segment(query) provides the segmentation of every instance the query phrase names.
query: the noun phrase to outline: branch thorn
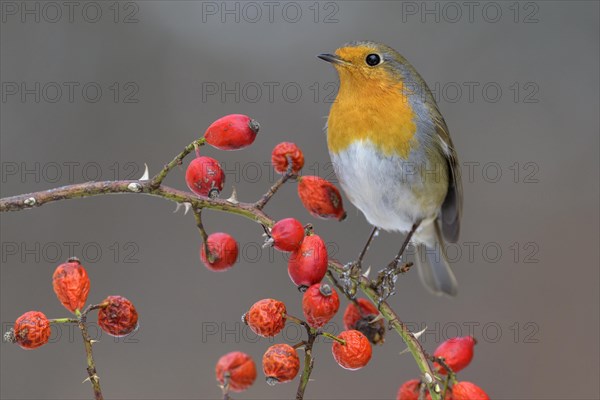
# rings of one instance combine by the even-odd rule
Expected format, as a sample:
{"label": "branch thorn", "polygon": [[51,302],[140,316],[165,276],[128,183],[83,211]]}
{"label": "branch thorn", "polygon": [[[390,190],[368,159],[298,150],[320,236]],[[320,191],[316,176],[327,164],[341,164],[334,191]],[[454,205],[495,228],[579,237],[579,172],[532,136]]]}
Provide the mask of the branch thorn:
{"label": "branch thorn", "polygon": [[427,330],[427,327],[424,328],[424,329],[418,332],[414,333],[413,332],[413,336],[417,339]]}
{"label": "branch thorn", "polygon": [[144,172],[142,176],[142,177],[139,178],[140,181],[145,181],[149,180],[149,169],[147,164],[145,163],[144,162],[145,168]]}
{"label": "branch thorn", "polygon": [[369,324],[372,324],[382,319],[384,319],[383,315],[380,312],[376,317],[369,322]]}
{"label": "branch thorn", "polygon": [[370,272],[371,270],[371,266],[369,266],[367,270],[362,274],[362,276],[368,279],[369,277]]}
{"label": "branch thorn", "polygon": [[232,204],[238,204],[239,202],[237,198],[237,194],[236,187],[234,186],[232,186],[232,193],[231,195],[226,201]]}

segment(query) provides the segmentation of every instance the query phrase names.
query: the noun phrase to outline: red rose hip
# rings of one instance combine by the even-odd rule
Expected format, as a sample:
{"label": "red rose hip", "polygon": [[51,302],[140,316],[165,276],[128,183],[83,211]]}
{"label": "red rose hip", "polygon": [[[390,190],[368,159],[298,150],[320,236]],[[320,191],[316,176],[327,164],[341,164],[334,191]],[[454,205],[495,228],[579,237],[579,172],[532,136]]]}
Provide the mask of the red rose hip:
{"label": "red rose hip", "polygon": [[132,303],[127,299],[121,296],[109,296],[102,302],[102,306],[98,312],[98,322],[103,331],[113,336],[119,337],[128,335],[136,329],[138,325],[138,314]]}
{"label": "red rose hip", "polygon": [[309,212],[313,216],[324,219],[336,219],[341,221],[346,218],[346,213],[343,207],[342,198],[338,189],[330,182],[322,178],[315,176],[304,176],[299,179],[298,190],[298,194],[304,206]]}
{"label": "red rose hip", "polygon": [[420,391],[420,386],[421,382],[417,379],[413,379],[406,382],[402,384],[397,393],[396,400],[418,400]]}
{"label": "red rose hip", "polygon": [[218,162],[218,161],[210,157],[200,156],[191,161],[191,162],[187,168],[185,177],[187,185],[191,191],[201,196],[213,198],[217,197],[223,189],[225,180],[225,175]]}
{"label": "red rose hip", "polygon": [[288,273],[292,281],[301,288],[310,286],[321,281],[326,274],[328,262],[328,257],[325,243],[316,233],[305,237],[300,247],[292,253],[288,262]]}
{"label": "red rose hip", "polygon": [[57,267],[53,275],[53,289],[62,305],[74,314],[77,309],[82,310],[86,303],[90,287],[90,281],[86,271],[77,258],[70,258],[67,262],[62,264]]}
{"label": "red rose hip", "polygon": [[290,160],[292,165],[291,172],[297,174],[302,168],[304,164],[304,157],[303,153],[295,143],[289,142],[282,142],[275,146],[272,152],[271,160],[275,171],[281,174],[285,174],[289,167],[289,162]]}
{"label": "red rose hip", "polygon": [[[404,383],[399,389],[397,393],[396,400],[419,400],[420,391],[421,385],[421,381],[417,379],[413,379]],[[446,395],[442,398],[445,400],[453,400],[451,389],[447,388]],[[431,400],[431,396],[428,390],[425,388],[425,400]]]}
{"label": "red rose hip", "polygon": [[286,344],[275,344],[267,349],[263,357],[263,370],[268,384],[273,385],[280,383],[288,382],[294,379],[298,373],[300,366],[300,361],[296,351],[294,348]]}
{"label": "red rose hip", "polygon": [[[209,270],[216,271],[224,271],[231,268],[236,262],[238,254],[238,245],[234,238],[228,234],[224,233],[214,233],[208,236],[207,245],[201,244],[201,260]],[[206,248],[207,246],[210,253],[211,259],[208,258],[206,252]]]}
{"label": "red rose hip", "polygon": [[372,356],[372,349],[369,340],[360,331],[353,330],[342,331],[338,336],[338,338],[344,340],[344,344],[337,341],[333,342],[332,350],[333,356],[336,361],[342,368],[350,370],[357,370],[367,365]]}
{"label": "red rose hip", "polygon": [[260,336],[267,337],[271,337],[276,335],[284,328],[286,321],[286,308],[283,302],[273,299],[264,299],[255,303],[243,317],[243,321],[250,327],[253,332]]}
{"label": "red rose hip", "polygon": [[302,304],[303,312],[307,322],[312,328],[320,328],[329,322],[335,315],[339,309],[340,303],[337,292],[331,288],[328,284],[322,283],[318,283],[309,287],[304,294]]}
{"label": "red rose hip", "polygon": [[225,384],[225,376],[228,375],[228,384],[231,391],[240,392],[249,388],[255,381],[257,374],[255,363],[250,356],[242,352],[236,351],[223,355],[218,361],[215,368],[216,378],[221,385]]}
{"label": "red rose hip", "polygon": [[267,244],[272,243],[273,247],[281,251],[292,251],[296,250],[300,247],[305,235],[305,230],[301,223],[297,220],[293,218],[287,218],[279,221],[273,225],[270,233],[270,237],[267,241]]}
{"label": "red rose hip", "polygon": [[385,323],[383,319],[372,322],[379,314],[378,308],[368,300],[363,298],[357,299],[358,307],[352,302],[348,304],[344,313],[343,320],[345,329],[350,330],[352,329],[357,330],[364,334],[373,344],[383,344],[386,330]]}
{"label": "red rose hip", "polygon": [[204,135],[207,143],[221,150],[239,150],[252,144],[256,137],[260,127],[257,121],[245,115],[239,114],[232,114],[223,117],[212,123],[207,129]]}
{"label": "red rose hip", "polygon": [[9,340],[17,343],[21,348],[29,350],[37,348],[47,343],[51,334],[50,322],[44,314],[38,311],[29,311],[19,317],[14,323],[13,332],[11,332]]}
{"label": "red rose hip", "polygon": [[[476,340],[471,336],[466,336],[464,337],[459,337],[451,338],[445,341],[435,350],[434,357],[443,358],[445,363],[451,368],[453,372],[457,372],[465,368],[472,361]],[[448,371],[441,365],[435,362],[435,365],[441,374],[445,375]]]}
{"label": "red rose hip", "polygon": [[463,381],[457,383],[452,386],[452,395],[454,400],[488,400],[490,399],[486,392],[482,389],[476,385],[470,382]]}

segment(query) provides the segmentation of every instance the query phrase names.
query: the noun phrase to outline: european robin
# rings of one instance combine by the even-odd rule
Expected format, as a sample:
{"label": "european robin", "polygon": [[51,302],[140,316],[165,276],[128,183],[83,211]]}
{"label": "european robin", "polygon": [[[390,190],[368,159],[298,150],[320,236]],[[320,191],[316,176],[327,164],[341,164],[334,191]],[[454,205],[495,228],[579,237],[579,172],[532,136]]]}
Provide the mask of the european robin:
{"label": "european robin", "polygon": [[415,243],[418,251],[415,260],[420,276],[426,287],[436,294],[457,295],[457,282],[446,258],[444,241],[457,242],[462,211],[462,187],[458,160],[447,126],[427,85],[413,66],[399,53],[386,45],[367,41],[351,42],[336,50],[334,54],[322,54],[318,57],[334,65],[340,80],[339,91],[330,111],[327,122],[327,141],[330,154],[340,185],[349,199],[375,228],[408,233],[399,253],[390,266],[396,265],[410,240]]}

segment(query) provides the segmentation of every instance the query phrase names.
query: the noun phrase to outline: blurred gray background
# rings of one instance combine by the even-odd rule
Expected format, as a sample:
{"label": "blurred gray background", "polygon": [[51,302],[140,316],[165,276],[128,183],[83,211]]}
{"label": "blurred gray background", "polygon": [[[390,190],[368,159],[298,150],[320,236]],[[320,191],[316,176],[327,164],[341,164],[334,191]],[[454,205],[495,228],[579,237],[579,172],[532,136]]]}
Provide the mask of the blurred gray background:
{"label": "blurred gray background", "polygon": [[[452,256],[461,291],[457,299],[436,298],[424,291],[414,270],[399,279],[397,295],[389,301],[414,331],[429,327],[422,341],[430,352],[445,338],[472,333],[479,341],[474,361],[458,378],[477,382],[495,399],[599,399],[599,119],[599,7],[596,1],[476,2],[471,7],[461,2],[230,2],[80,2],[70,8],[61,2],[1,2],[1,119],[2,197],[79,182],[141,176],[145,162],[153,174],[217,118],[228,113],[245,113],[260,121],[262,129],[252,148],[229,153],[203,147],[202,153],[219,158],[227,172],[226,197],[234,184],[242,201],[254,201],[274,180],[268,161],[274,144],[287,140],[296,142],[307,155],[304,173],[333,178],[322,129],[338,79],[331,67],[314,57],[352,40],[368,39],[387,43],[407,56],[435,91],[464,167],[465,207],[462,237]],[[58,264],[72,255],[80,257],[93,282],[88,302],[98,302],[111,293],[132,299],[140,314],[140,329],[134,336],[116,341],[93,330],[101,341],[95,347],[98,370],[107,399],[200,399],[221,397],[214,378],[214,363],[223,354],[237,349],[250,353],[258,363],[272,340],[259,339],[240,323],[240,316],[254,301],[271,296],[285,301],[293,314],[301,315],[300,296],[287,277],[285,256],[260,249],[262,229],[248,220],[216,212],[205,212],[207,230],[229,232],[240,242],[240,262],[228,273],[211,273],[199,262],[199,236],[192,216],[173,212],[175,205],[159,198],[125,195],[60,202],[27,212],[2,214],[1,319],[3,332],[26,310],[40,310],[52,318],[68,316],[52,292],[51,275]],[[1,343],[1,397],[5,399],[78,399],[91,397],[80,335],[66,327],[53,331],[52,343],[32,352]],[[389,332],[385,346],[375,348],[371,364],[356,373],[343,370],[332,360],[329,343],[317,343],[315,368],[307,399],[392,399],[403,381],[419,376],[416,365],[395,333]],[[370,230],[362,216],[346,201],[349,218],[341,223],[314,219],[300,206],[294,183],[285,186],[265,211],[275,218],[293,216],[313,225],[329,244],[332,256],[346,262],[354,258]],[[235,399],[292,399],[298,382],[268,388],[259,367],[257,383]],[[397,250],[402,236],[382,233],[366,259],[375,269],[386,264]],[[301,332],[291,325],[275,341],[299,342]],[[184,168],[174,171],[166,183],[184,189]],[[340,330],[341,312],[329,329]]]}

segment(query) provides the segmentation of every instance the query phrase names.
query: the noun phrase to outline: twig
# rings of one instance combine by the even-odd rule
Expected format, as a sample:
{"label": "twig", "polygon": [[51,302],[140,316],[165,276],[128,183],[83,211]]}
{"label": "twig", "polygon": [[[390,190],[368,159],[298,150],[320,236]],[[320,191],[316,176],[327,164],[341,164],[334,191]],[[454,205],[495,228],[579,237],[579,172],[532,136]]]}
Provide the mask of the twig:
{"label": "twig", "polygon": [[338,342],[339,343],[343,345],[345,345],[347,341],[327,332],[321,332],[320,335],[321,335],[328,338]]}
{"label": "twig", "polygon": [[427,353],[425,353],[428,358],[433,362],[435,362],[439,364],[447,371],[448,375],[454,375],[454,372],[450,366],[446,363],[444,358],[434,356]]}
{"label": "twig", "polygon": [[288,168],[285,174],[282,175],[271,187],[268,192],[263,195],[261,199],[257,201],[254,205],[258,210],[262,210],[267,203],[280,188],[286,182],[291,178],[295,176],[293,172],[293,165],[291,157],[287,155]]}
{"label": "twig", "polygon": [[81,315],[87,316],[88,313],[94,310],[95,310],[106,307],[108,303],[102,303],[94,305],[89,305],[89,306],[85,308],[83,312],[81,312]]}
{"label": "twig", "polygon": [[85,347],[87,358],[87,370],[89,378],[88,378],[92,386],[94,394],[96,400],[103,400],[103,395],[101,389],[98,375],[93,357],[92,344],[92,340],[89,335],[86,323],[87,315],[90,311],[103,307],[100,303],[99,305],[89,305],[81,314],[77,309],[78,322],[78,326],[81,332]]}
{"label": "twig", "polygon": [[[225,200],[200,197],[190,193],[164,186],[160,183],[172,168],[179,163],[181,154],[185,154],[181,159],[195,148],[196,141],[188,146],[151,181],[127,180],[118,181],[90,182],[60,187],[55,189],[10,197],[0,199],[0,212],[19,211],[41,206],[52,202],[69,199],[89,197],[108,194],[127,193],[135,193],[156,196],[179,203],[190,203],[194,209],[208,208],[242,216],[268,227],[273,227],[274,220],[264,213],[259,206],[264,206],[281,185],[275,184],[263,198],[256,203],[232,203]],[[440,400],[439,386],[436,381],[437,378],[428,361],[423,349],[418,341],[385,300],[380,302],[380,296],[372,281],[361,275],[350,277],[370,300],[377,304],[383,316],[402,338],[416,362],[429,389],[433,400]],[[344,273],[344,265],[334,260],[329,260],[329,269],[339,274]],[[91,344],[87,342],[89,346],[91,352]],[[155,182],[159,182],[158,188]]]}
{"label": "twig", "polygon": [[312,356],[312,350],[313,346],[318,334],[308,331],[308,340],[305,345],[304,350],[305,351],[304,368],[301,375],[296,395],[296,400],[303,400],[305,391],[309,381],[314,365],[314,359]]}
{"label": "twig", "polygon": [[48,321],[52,324],[73,323],[77,323],[79,322],[78,319],[68,318],[58,318],[56,319],[51,319]]}
{"label": "twig", "polygon": [[221,386],[222,392],[222,399],[225,400],[231,400],[230,395],[229,397],[230,381],[230,375],[229,371],[224,372],[223,383]]}
{"label": "twig", "polygon": [[179,203],[190,203],[193,209],[209,208],[215,210],[222,211],[243,216],[257,222],[272,226],[273,221],[261,211],[255,209],[254,204],[248,203],[241,203],[234,204],[222,199],[213,199],[198,196],[192,193],[175,189],[162,185],[158,188],[152,189],[150,181],[121,180],[116,181],[90,182],[65,186],[49,190],[8,197],[0,199],[0,212],[27,210],[57,201],[111,194],[142,194],[156,196]]}
{"label": "twig", "polygon": [[151,183],[151,188],[158,188],[171,170],[175,167],[182,164],[183,159],[190,153],[196,149],[204,144],[205,140],[206,139],[202,138],[191,143],[185,147],[183,151],[176,156],[172,161],[165,165],[161,171],[152,178]]}
{"label": "twig", "polygon": [[196,224],[202,238],[204,249],[207,259],[209,263],[213,263],[215,260],[215,256],[210,250],[208,244],[208,235],[203,225],[201,215],[202,209],[194,209],[194,213]]}
{"label": "twig", "polygon": [[426,398],[426,387],[425,383],[421,382],[419,386],[419,389],[418,400],[425,400]]}
{"label": "twig", "polygon": [[456,379],[456,375],[452,368],[447,364],[444,358],[430,355],[426,352],[427,357],[433,362],[440,364],[446,371],[446,376],[444,380],[444,384],[442,392],[442,399],[445,399],[449,386],[450,381],[455,383]]}
{"label": "twig", "polygon": [[286,313],[285,316],[286,319],[290,321],[294,322],[300,325],[305,327],[305,328],[309,334],[314,333],[314,330],[304,321],[299,318],[293,316]]}

